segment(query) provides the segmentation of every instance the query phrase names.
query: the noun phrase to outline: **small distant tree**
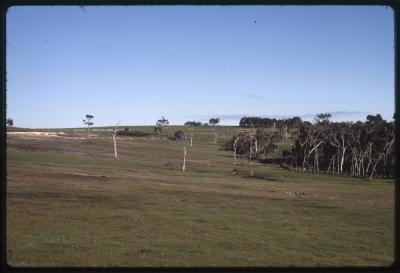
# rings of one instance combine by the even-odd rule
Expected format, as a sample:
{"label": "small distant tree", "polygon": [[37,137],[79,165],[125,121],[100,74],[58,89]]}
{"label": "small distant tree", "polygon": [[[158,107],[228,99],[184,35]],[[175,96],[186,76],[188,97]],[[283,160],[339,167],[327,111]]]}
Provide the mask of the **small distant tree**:
{"label": "small distant tree", "polygon": [[88,126],[87,127],[87,132],[89,135],[89,130],[90,126],[93,126],[94,122],[93,124],[92,119],[95,117],[92,115],[88,114],[84,116],[87,118],[83,120],[84,125]]}
{"label": "small distant tree", "polygon": [[194,145],[193,144],[194,131],[194,127],[199,127],[203,125],[201,122],[192,121],[188,121],[184,123],[184,125],[189,127],[191,131],[190,138],[190,146]]}
{"label": "small distant tree", "polygon": [[380,114],[376,114],[378,115],[367,115],[366,120],[367,118],[366,124],[368,124],[372,125],[385,123],[385,122]]}
{"label": "small distant tree", "polygon": [[13,120],[14,119],[8,118],[6,120],[6,126],[10,126],[10,127],[14,125]]}
{"label": "small distant tree", "polygon": [[161,133],[163,127],[167,127],[169,125],[169,121],[163,116],[162,115],[161,119],[157,120],[156,125],[157,125],[159,129],[159,133]]}
{"label": "small distant tree", "polygon": [[187,145],[186,137],[183,131],[182,130],[178,130],[174,135],[176,140],[181,146],[183,150],[183,162],[182,171],[185,171],[186,167],[186,163]]}
{"label": "small distant tree", "polygon": [[214,142],[215,144],[217,140],[217,136],[215,127],[220,121],[220,119],[218,118],[212,118],[209,120],[209,124],[213,126],[214,134]]}
{"label": "small distant tree", "polygon": [[320,113],[318,114],[317,114],[315,118],[315,122],[318,124],[324,125],[328,124],[332,115],[329,113]]}

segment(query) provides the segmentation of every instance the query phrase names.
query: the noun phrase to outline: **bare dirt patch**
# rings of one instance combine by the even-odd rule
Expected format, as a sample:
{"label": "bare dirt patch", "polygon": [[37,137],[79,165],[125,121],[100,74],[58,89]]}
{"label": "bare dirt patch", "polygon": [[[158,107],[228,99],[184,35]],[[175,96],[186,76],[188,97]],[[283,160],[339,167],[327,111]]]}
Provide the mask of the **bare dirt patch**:
{"label": "bare dirt patch", "polygon": [[23,138],[27,139],[44,140],[50,138],[59,138],[78,139],[94,138],[96,135],[84,135],[77,133],[73,132],[75,133],[53,132],[40,132],[30,131],[28,132],[7,132],[8,137],[9,136],[14,136]]}

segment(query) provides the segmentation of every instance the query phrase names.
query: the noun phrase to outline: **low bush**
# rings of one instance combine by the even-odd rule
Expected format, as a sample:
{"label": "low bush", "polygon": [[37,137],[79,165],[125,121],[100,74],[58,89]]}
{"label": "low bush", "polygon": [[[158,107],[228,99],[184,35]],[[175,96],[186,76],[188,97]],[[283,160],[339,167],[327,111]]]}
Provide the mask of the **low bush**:
{"label": "low bush", "polygon": [[125,130],[119,131],[117,133],[118,136],[122,136],[139,137],[146,137],[150,135],[149,133],[144,132],[136,130],[130,130],[127,128],[123,129]]}

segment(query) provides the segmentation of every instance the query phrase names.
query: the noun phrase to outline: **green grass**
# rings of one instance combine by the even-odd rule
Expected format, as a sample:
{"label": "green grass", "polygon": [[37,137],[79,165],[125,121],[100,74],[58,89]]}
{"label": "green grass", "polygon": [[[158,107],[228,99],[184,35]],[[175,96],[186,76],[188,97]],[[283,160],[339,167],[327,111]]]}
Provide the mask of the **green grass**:
{"label": "green grass", "polygon": [[[118,138],[120,159],[113,158],[111,137],[105,132],[92,139],[74,139],[54,138],[32,139],[11,135],[7,138],[7,262],[13,266],[244,266],[368,266],[390,265],[394,260],[394,182],[382,179],[364,180],[349,177],[286,171],[274,166],[251,164],[244,160],[242,165],[233,165],[232,153],[222,148],[222,136],[216,145],[207,134],[210,128],[203,128],[194,136],[194,145],[188,149],[187,172],[181,172],[182,150],[177,143],[158,136],[154,138]],[[231,174],[234,167],[243,175],[252,171],[274,177],[282,177],[282,181],[270,181]],[[219,134],[232,135],[237,127],[221,128]],[[140,130],[152,130],[148,127]]]}
{"label": "green grass", "polygon": [[165,166],[143,162],[138,162],[127,160],[115,160],[111,158],[106,158],[86,156],[77,156],[60,154],[56,154],[35,152],[23,151],[9,150],[7,153],[7,159],[9,160],[30,162],[41,163],[52,163],[56,164],[80,166],[93,165],[95,166],[100,165],[104,165],[113,167],[124,168],[137,168],[144,169],[165,168]]}

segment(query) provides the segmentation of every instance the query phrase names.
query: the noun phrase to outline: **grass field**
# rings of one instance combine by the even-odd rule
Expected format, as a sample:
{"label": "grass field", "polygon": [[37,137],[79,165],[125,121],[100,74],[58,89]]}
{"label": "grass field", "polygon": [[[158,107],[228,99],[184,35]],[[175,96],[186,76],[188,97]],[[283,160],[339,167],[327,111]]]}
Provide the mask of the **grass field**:
{"label": "grass field", "polygon": [[[181,172],[182,150],[176,142],[167,139],[167,134],[172,135],[178,127],[173,127],[160,136],[141,138],[118,138],[118,159],[113,159],[113,144],[111,134],[106,128],[98,128],[87,137],[85,130],[55,130],[63,135],[26,134],[15,132],[28,130],[14,129],[7,136],[7,262],[13,266],[283,266],[389,266],[394,260],[394,182],[389,180],[367,180],[323,174],[308,174],[284,170],[276,166],[255,164],[239,158],[240,165],[233,165],[232,153],[223,149],[222,142],[238,131],[237,127],[218,127],[218,143],[212,143],[211,128],[197,129],[187,157],[187,171]],[[277,178],[276,181],[246,177],[251,171]],[[141,127],[136,129],[151,132],[152,127]],[[232,175],[233,168],[239,169],[239,174]],[[281,143],[281,147],[289,147],[291,143]]]}

